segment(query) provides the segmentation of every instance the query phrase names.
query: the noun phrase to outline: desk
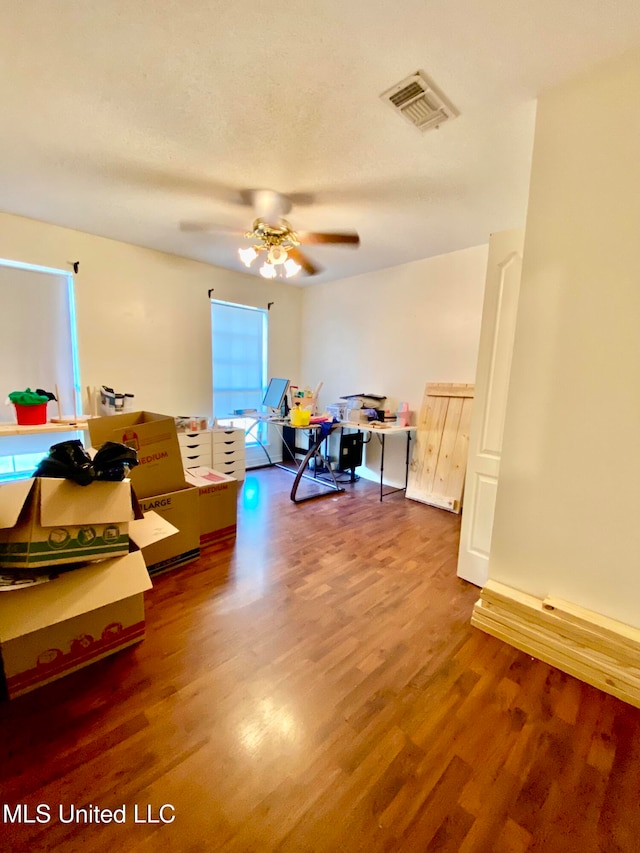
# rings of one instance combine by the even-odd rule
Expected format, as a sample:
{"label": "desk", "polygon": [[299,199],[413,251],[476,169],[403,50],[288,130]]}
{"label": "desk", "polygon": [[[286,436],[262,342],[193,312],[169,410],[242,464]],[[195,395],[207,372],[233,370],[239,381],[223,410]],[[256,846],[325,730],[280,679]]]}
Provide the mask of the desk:
{"label": "desk", "polygon": [[[270,464],[287,471],[295,475],[290,497],[293,502],[300,503],[322,496],[328,491],[344,492],[344,488],[339,485],[335,477],[329,460],[321,453],[321,447],[330,433],[323,434],[323,429],[327,429],[327,423],[318,423],[305,426],[293,426],[288,419],[260,416],[253,416],[254,423],[246,430],[246,434],[250,433],[257,423],[265,423],[273,425],[279,430],[282,440],[294,459],[296,448],[290,448],[284,438],[284,427],[307,434],[310,439],[308,450],[296,452],[305,453],[304,458],[296,469],[279,463],[273,463],[266,448],[258,435],[255,431],[253,436],[265,452]],[[303,478],[310,480],[323,487],[325,491],[301,497],[297,495],[298,486]],[[329,474],[330,481],[318,477],[315,468],[313,476],[308,471],[309,462],[314,458],[322,461],[323,466]],[[335,430],[340,424],[331,425],[331,431]]]}
{"label": "desk", "polygon": [[[410,458],[410,452],[411,432],[415,431],[416,427],[406,427],[394,425],[384,426],[375,426],[375,422],[368,423],[342,422],[338,425],[343,428],[376,434],[381,445],[380,484],[380,501],[386,496],[401,491],[406,491],[408,481],[408,477]],[[383,480],[385,445],[385,438],[389,435],[398,435],[406,434],[405,480],[404,487],[390,489],[383,492]],[[352,480],[355,479],[352,471]]]}

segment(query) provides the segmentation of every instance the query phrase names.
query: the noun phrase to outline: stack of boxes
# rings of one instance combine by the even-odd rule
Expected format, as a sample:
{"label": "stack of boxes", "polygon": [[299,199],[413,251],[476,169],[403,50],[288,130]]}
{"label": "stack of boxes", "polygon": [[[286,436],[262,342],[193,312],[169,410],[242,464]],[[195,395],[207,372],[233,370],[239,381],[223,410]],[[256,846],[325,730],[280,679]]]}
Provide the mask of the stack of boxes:
{"label": "stack of boxes", "polygon": [[0,694],[13,698],[141,640],[145,631],[144,592],[152,587],[150,576],[190,563],[200,556],[200,545],[230,541],[235,537],[237,480],[206,467],[194,468],[186,476],[173,417],[140,411],[89,420],[89,432],[95,449],[109,440],[135,448],[140,463],[130,471],[130,479],[119,482],[96,481],[85,487],[69,480],[41,478],[18,481],[0,486]]}
{"label": "stack of boxes", "polygon": [[[108,440],[121,442],[137,450],[140,464],[131,471],[132,484],[144,512],[155,511],[181,531],[169,540],[155,543],[142,550],[151,576],[181,566],[199,558],[201,546],[232,541],[236,534],[237,496],[237,473],[244,477],[244,431],[219,429],[177,433],[174,417],[148,412],[137,412],[88,421],[92,443],[96,446]],[[232,461],[233,475],[229,474]]]}
{"label": "stack of boxes", "polygon": [[92,445],[97,448],[106,441],[120,442],[137,450],[139,463],[131,472],[131,482],[143,512],[155,511],[179,530],[178,534],[166,540],[151,544],[142,550],[149,572],[152,576],[194,561],[200,556],[199,495],[197,488],[185,482],[185,475],[174,417],[144,411],[89,420],[89,429]]}
{"label": "stack of boxes", "polygon": [[11,482],[0,487],[0,691],[11,699],[143,639],[145,627],[144,591],[152,587],[141,548],[178,533],[175,528],[155,513],[134,520],[130,482],[96,482],[84,487],[68,480],[44,478]]}

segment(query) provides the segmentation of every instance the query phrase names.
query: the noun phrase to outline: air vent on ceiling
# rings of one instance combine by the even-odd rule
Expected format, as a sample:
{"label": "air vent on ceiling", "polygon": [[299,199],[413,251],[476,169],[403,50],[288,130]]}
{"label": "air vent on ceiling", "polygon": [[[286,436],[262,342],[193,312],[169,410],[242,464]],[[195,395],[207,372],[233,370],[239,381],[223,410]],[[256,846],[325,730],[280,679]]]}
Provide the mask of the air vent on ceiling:
{"label": "air vent on ceiling", "polygon": [[417,72],[383,93],[380,97],[414,126],[423,131],[439,126],[457,115],[455,109],[440,95],[422,72]]}

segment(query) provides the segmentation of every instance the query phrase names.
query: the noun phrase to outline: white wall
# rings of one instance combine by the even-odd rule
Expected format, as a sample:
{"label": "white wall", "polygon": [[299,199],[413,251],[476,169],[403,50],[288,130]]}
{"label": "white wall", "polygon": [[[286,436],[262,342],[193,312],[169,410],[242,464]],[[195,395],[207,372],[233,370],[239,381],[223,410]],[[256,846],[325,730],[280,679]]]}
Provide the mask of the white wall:
{"label": "white wall", "polygon": [[[80,373],[83,386],[111,385],[118,391],[135,393],[137,408],[176,414],[212,413],[210,308],[208,290],[214,288],[213,298],[261,307],[274,303],[269,315],[269,374],[292,376],[299,372],[301,289],[284,284],[274,283],[167,254],[12,215],[0,214],[0,257],[69,271],[69,262],[80,261],[79,274],[75,277]],[[0,398],[13,389],[10,378],[0,372]],[[1,305],[4,323],[11,324],[11,306]],[[34,376],[32,388],[39,385]]]}
{"label": "white wall", "polygon": [[[487,249],[485,245],[339,281],[304,289],[301,373],[297,381],[313,388],[321,381],[325,382],[320,397],[321,408],[346,394],[375,393],[388,395],[387,408],[395,409],[400,401],[408,401],[415,421],[427,382],[474,382],[487,260]],[[385,458],[385,481],[398,485],[404,482],[404,442],[397,438],[387,442]],[[375,476],[379,470],[378,442],[372,442],[368,447],[365,476]]]}
{"label": "white wall", "polygon": [[640,274],[640,54],[635,52],[541,96],[538,107],[520,299],[489,571],[489,577],[538,596],[553,594],[640,628]]}

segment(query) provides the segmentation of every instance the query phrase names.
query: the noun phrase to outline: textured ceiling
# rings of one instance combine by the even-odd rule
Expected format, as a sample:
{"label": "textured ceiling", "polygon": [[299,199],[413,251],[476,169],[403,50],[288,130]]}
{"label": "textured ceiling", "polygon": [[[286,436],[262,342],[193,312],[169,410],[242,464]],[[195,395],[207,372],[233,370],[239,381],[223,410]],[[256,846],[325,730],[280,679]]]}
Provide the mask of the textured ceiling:
{"label": "textured ceiling", "polygon": [[[0,136],[0,210],[50,222],[244,271],[237,258],[238,240],[225,233],[181,233],[180,221],[206,220],[242,230],[250,227],[254,212],[242,202],[242,189],[271,188],[300,198],[287,218],[297,230],[357,230],[362,238],[359,250],[316,245],[307,252],[325,271],[304,283],[340,278],[483,243],[491,231],[524,224],[536,96],[544,89],[640,42],[639,0],[536,0],[402,0],[297,0],[235,3],[199,0],[0,0],[0,89],[3,132]],[[421,68],[453,103],[460,116],[437,130],[422,135],[378,99],[379,94]]]}

